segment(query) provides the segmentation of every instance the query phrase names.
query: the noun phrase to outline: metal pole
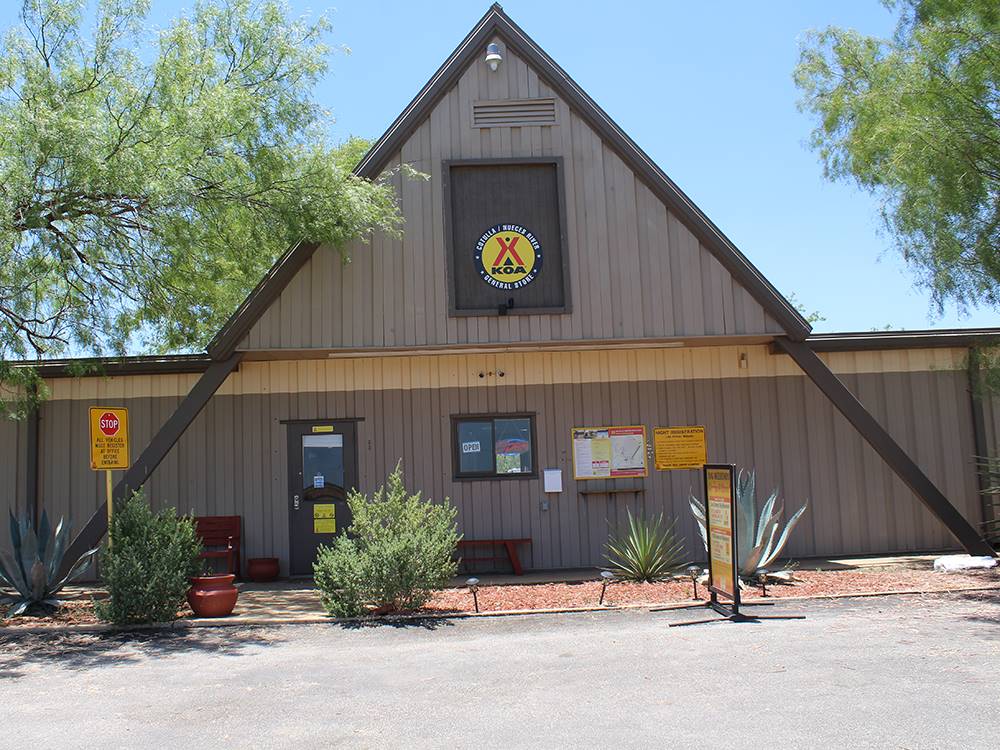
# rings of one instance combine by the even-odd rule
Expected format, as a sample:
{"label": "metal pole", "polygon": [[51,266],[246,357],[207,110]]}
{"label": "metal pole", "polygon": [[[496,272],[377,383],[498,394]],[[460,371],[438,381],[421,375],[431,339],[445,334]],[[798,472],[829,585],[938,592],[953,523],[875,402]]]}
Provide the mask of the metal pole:
{"label": "metal pole", "polygon": [[108,546],[111,547],[111,536],[110,531],[112,526],[113,508],[113,491],[112,470],[106,470],[106,482],[107,516],[108,538]]}

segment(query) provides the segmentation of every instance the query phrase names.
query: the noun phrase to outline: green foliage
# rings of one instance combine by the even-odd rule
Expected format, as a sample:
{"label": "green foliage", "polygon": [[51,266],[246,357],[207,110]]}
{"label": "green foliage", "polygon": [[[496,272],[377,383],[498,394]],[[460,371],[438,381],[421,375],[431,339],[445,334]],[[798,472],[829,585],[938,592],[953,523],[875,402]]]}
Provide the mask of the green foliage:
{"label": "green foliage", "polygon": [[117,0],[92,4],[85,0],[23,0],[19,24],[0,39],[0,321],[0,360],[72,352],[104,355],[132,350],[182,350],[202,347],[284,250],[303,238],[346,251],[344,243],[377,230],[398,231],[399,217],[392,185],[359,179],[350,172],[368,144],[357,138],[335,147],[323,136],[330,116],[313,97],[314,84],[328,71],[327,20],[295,18],[280,0],[194,0],[190,11],[159,28],[147,20],[151,0]]}
{"label": "green foliage", "polygon": [[174,621],[190,586],[189,577],[197,575],[200,569],[198,556],[202,547],[191,518],[177,516],[173,508],[167,508],[158,513],[152,511],[142,492],[137,492],[117,508],[113,516],[110,539],[101,550],[100,561],[102,578],[109,595],[109,599],[95,602],[96,614],[100,619],[122,625]]}
{"label": "green foliage", "polygon": [[613,535],[606,544],[608,567],[620,579],[637,582],[654,582],[666,579],[684,562],[684,542],[675,538],[674,524],[665,527],[662,513],[654,519],[632,517],[631,510],[627,509],[628,528],[626,533]]}
{"label": "green foliage", "polygon": [[804,304],[799,301],[795,293],[792,293],[787,296],[787,301],[795,307],[797,311],[801,314],[810,325],[820,322],[825,321],[827,318],[817,311],[809,311]]}
{"label": "green foliage", "polygon": [[445,585],[458,569],[453,557],[459,537],[455,521],[457,510],[446,501],[442,506],[422,500],[420,492],[410,495],[404,485],[402,468],[399,462],[383,487],[369,497],[353,489],[347,499],[353,518],[347,533],[337,537],[330,546],[320,546],[314,566],[315,581],[324,607],[332,616],[345,617],[363,614],[369,606],[386,611],[412,610],[420,607],[429,599],[432,589]]}
{"label": "green foliage", "polygon": [[0,552],[0,585],[9,587],[16,593],[12,596],[6,595],[12,602],[6,616],[11,617],[23,614],[33,607],[50,608],[58,607],[61,603],[56,596],[63,586],[78,577],[88,566],[97,549],[86,552],[72,565],[65,576],[60,574],[71,531],[71,525],[61,518],[55,530],[51,528],[47,514],[44,510],[36,533],[29,516],[25,514],[18,519],[9,511],[11,553]]}
{"label": "green foliage", "polygon": [[[772,492],[758,515],[756,510],[755,487],[755,470],[745,471],[741,469],[737,475],[736,497],[738,560],[739,574],[742,578],[753,579],[759,570],[766,569],[782,552],[790,535],[808,506],[808,501],[782,525],[782,517],[784,512],[783,501],[779,500],[777,488]],[[706,515],[704,503],[692,495],[689,500],[692,512],[697,522],[703,543],[707,551]]]}
{"label": "green foliage", "polygon": [[849,29],[831,28],[809,34],[804,43],[794,78],[803,95],[799,107],[817,117],[812,139],[830,179],[851,181],[881,198],[884,222],[922,285],[931,290],[939,310],[948,299],[962,308],[975,303],[1000,304],[1000,114],[1000,6],[993,0],[886,0],[886,6],[902,14],[893,39],[872,38]]}

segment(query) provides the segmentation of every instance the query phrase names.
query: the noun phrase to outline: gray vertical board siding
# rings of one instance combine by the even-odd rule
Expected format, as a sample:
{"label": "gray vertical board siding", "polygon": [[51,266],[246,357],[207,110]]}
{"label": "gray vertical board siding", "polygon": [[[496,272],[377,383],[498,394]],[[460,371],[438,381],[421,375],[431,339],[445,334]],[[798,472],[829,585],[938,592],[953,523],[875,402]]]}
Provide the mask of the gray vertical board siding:
{"label": "gray vertical board siding", "polygon": [[[703,424],[707,429],[709,459],[756,468],[759,499],[778,487],[790,514],[808,497],[810,506],[786,551],[794,557],[903,552],[955,546],[945,531],[811,383],[797,376],[507,386],[477,378],[475,364],[460,388],[421,388],[404,377],[398,389],[324,392],[318,382],[313,392],[216,395],[147,483],[152,504],[204,515],[237,513],[244,518],[245,555],[288,557],[288,493],[285,419],[358,419],[359,478],[363,490],[372,490],[404,458],[409,485],[440,502],[448,497],[458,510],[459,529],[469,537],[525,536],[534,539],[525,561],[538,569],[601,565],[609,528],[622,523],[628,510],[675,519],[692,557],[704,555],[687,503],[690,490],[701,493],[698,471],[656,472],[640,482],[643,492],[583,495],[588,482],[573,480],[571,427],[643,423],[650,443],[656,426]],[[846,375],[847,384],[909,450],[918,455],[929,476],[972,522],[982,519],[971,460],[972,426],[963,371]],[[453,481],[450,415],[480,412],[535,412],[538,478],[466,482]],[[50,514],[86,519],[98,505],[104,481],[88,467],[87,400],[47,401],[43,406],[41,493]],[[144,445],[181,399],[170,396],[113,399],[130,410],[133,446]],[[541,511],[543,468],[563,469],[564,492],[548,496],[549,511]],[[5,424],[0,436],[4,446],[17,442],[17,429]],[[356,383],[364,383],[365,369],[382,367],[380,359],[358,365]],[[283,378],[308,377],[295,362],[287,362]],[[3,466],[7,486],[22,483],[16,467]]]}
{"label": "gray vertical board siding", "polygon": [[[354,261],[344,266],[336,249],[320,248],[239,345],[243,349],[335,348],[497,343],[535,340],[618,339],[781,333],[782,328],[600,138],[562,99],[557,100],[558,124],[546,127],[472,128],[471,102],[496,98],[552,95],[523,61],[509,52],[499,75],[489,74],[477,60],[399,151],[390,168],[408,164],[430,176],[426,182],[392,175],[405,221],[402,240],[378,233],[369,244],[352,243],[347,249]],[[558,156],[563,158],[571,313],[520,317],[453,318],[449,317],[441,160]]]}
{"label": "gray vertical board siding", "polygon": [[[26,504],[27,478],[26,473],[28,448],[27,441],[29,429],[26,421],[1,418],[0,426],[0,493],[0,521],[6,522],[8,510],[17,515],[30,511]],[[5,544],[6,532],[0,533],[0,544]]]}

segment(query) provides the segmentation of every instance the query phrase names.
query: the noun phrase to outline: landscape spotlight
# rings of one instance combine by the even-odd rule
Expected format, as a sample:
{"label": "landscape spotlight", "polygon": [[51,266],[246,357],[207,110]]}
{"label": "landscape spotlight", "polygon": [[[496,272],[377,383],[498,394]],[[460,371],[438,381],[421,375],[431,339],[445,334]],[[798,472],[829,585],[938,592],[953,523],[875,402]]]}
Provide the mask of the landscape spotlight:
{"label": "landscape spotlight", "polygon": [[769,573],[766,569],[760,569],[757,573],[758,580],[761,586],[762,590],[762,597],[767,597],[767,591],[766,587],[767,583],[767,577]]}
{"label": "landscape spotlight", "polygon": [[599,606],[603,605],[606,589],[608,585],[614,577],[614,573],[610,571],[602,571],[600,575],[602,579],[602,588],[599,602]]}
{"label": "landscape spotlight", "polygon": [[697,584],[697,580],[701,572],[701,568],[697,565],[691,565],[686,569],[687,575],[691,578],[693,586],[693,599],[698,600]]}
{"label": "landscape spotlight", "polygon": [[479,579],[474,577],[470,577],[467,581],[467,586],[472,594],[474,599],[475,612],[479,613],[478,601],[477,594],[478,589]]}

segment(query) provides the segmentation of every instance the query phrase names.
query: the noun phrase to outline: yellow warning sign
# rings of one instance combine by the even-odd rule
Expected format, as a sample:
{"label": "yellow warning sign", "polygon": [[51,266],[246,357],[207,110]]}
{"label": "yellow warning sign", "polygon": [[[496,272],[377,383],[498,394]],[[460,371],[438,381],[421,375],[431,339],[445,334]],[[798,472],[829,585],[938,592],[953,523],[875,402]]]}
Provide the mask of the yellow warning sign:
{"label": "yellow warning sign", "polygon": [[654,428],[654,444],[655,466],[657,470],[692,469],[701,469],[707,461],[705,426],[683,426],[685,427]]}
{"label": "yellow warning sign", "polygon": [[334,504],[321,503],[313,504],[314,533],[321,534],[331,534],[336,533],[335,507]]}
{"label": "yellow warning sign", "polygon": [[128,412],[126,408],[90,407],[89,411],[91,459],[91,470],[102,470],[127,469],[130,465],[129,452]]}

